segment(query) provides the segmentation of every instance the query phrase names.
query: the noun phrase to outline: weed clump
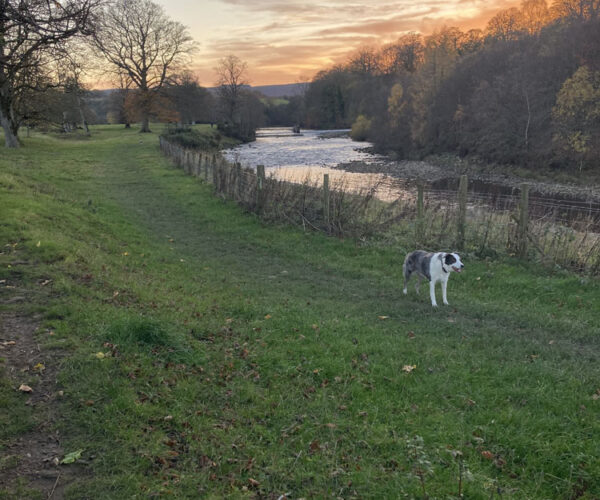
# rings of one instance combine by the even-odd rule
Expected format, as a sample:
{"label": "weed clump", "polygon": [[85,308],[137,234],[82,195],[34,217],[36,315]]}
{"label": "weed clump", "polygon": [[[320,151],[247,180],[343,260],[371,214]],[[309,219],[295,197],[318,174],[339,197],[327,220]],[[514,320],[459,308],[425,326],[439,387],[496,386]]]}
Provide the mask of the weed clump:
{"label": "weed clump", "polygon": [[176,342],[171,333],[159,322],[151,318],[141,317],[129,317],[118,319],[107,326],[104,337],[111,342],[123,346],[144,345],[152,347],[162,347],[171,346]]}

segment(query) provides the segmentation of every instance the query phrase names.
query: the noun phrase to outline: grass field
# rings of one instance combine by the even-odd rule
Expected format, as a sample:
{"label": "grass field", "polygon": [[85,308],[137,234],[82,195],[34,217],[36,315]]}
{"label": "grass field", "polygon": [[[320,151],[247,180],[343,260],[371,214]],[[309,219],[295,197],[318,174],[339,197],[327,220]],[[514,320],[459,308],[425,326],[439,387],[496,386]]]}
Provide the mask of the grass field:
{"label": "grass field", "polygon": [[[34,362],[56,367],[53,419],[43,427],[58,433],[63,454],[81,450],[81,458],[73,465],[59,465],[67,481],[63,497],[105,499],[162,497],[181,498],[441,498],[600,499],[600,282],[515,261],[479,260],[464,255],[465,272],[449,279],[449,307],[431,308],[427,293],[402,295],[401,266],[406,248],[383,247],[375,243],[340,240],[281,226],[270,226],[213,195],[210,186],[177,170],[159,154],[157,135],[99,126],[90,139],[67,140],[49,136],[32,136],[19,151],[2,149],[0,160],[0,301],[0,314],[40,318],[36,336],[43,355]],[[35,393],[41,370],[32,366],[16,380],[5,370],[0,381],[0,476],[10,473],[22,459],[11,444],[41,425],[44,418],[16,388],[27,382]],[[44,498],[30,477],[4,484],[0,498]],[[8,363],[8,348],[0,356]]]}

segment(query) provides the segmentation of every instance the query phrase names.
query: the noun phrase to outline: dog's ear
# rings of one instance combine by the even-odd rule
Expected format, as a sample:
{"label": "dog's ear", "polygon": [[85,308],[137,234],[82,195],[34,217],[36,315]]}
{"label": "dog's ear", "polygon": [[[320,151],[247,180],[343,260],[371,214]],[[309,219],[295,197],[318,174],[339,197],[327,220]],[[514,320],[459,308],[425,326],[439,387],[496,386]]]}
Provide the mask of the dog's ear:
{"label": "dog's ear", "polygon": [[449,254],[445,254],[444,261],[445,264],[449,266],[455,263],[456,262],[456,258],[452,254],[448,253]]}

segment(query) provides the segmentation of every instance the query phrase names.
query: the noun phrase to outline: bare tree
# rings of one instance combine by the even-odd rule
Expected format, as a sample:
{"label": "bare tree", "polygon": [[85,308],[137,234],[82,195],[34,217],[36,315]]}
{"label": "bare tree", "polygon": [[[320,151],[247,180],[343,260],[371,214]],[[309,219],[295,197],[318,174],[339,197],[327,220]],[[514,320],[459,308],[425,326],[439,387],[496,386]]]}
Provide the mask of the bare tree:
{"label": "bare tree", "polygon": [[19,147],[18,130],[24,118],[23,110],[27,104],[26,95],[34,91],[43,91],[51,84],[47,74],[48,61],[54,56],[53,51],[62,43],[79,35],[90,33],[92,12],[103,0],[67,0],[62,2],[37,0],[0,0],[0,123],[4,130],[6,147]]}
{"label": "bare tree", "polygon": [[61,50],[61,56],[58,64],[57,73],[60,86],[64,89],[65,94],[71,97],[72,102],[86,135],[90,136],[90,132],[85,112],[85,104],[83,99],[88,91],[83,81],[86,75],[86,63],[90,58],[89,50],[86,46],[67,43]]}
{"label": "bare tree", "polygon": [[99,27],[94,38],[95,45],[113,67],[115,72],[126,75],[138,93],[138,100],[142,123],[141,132],[150,132],[149,121],[153,102],[173,72],[180,70],[194,50],[196,45],[185,26],[168,18],[163,8],[150,0],[118,0],[105,8],[99,20]]}
{"label": "bare tree", "polygon": [[247,64],[234,55],[230,55],[219,60],[219,64],[215,69],[217,77],[218,94],[225,122],[232,126],[239,125],[241,117],[240,110],[243,94],[242,89],[248,85],[247,70]]}

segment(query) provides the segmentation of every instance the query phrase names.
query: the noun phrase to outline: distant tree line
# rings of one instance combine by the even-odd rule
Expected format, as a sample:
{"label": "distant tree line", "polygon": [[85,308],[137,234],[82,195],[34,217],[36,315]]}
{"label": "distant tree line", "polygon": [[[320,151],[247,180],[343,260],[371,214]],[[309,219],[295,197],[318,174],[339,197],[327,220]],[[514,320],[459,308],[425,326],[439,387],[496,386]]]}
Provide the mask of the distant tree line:
{"label": "distant tree line", "polygon": [[600,2],[596,0],[558,0],[550,6],[543,0],[524,0],[520,7],[501,11],[488,21],[486,29],[465,31],[452,27],[445,27],[428,36],[412,33],[381,49],[363,48],[346,63],[318,73],[306,92],[303,125],[314,128],[352,128],[353,139],[372,141],[381,151],[394,152],[402,158],[419,157],[434,153],[450,152],[478,157],[490,162],[524,164],[534,167],[544,165],[573,168],[597,167],[600,154]]}
{"label": "distant tree line", "polygon": [[[62,2],[31,0],[0,0],[0,121],[6,147],[20,147],[19,132],[21,127],[59,130],[68,134],[80,129],[90,134],[89,123],[120,123],[127,127],[137,122],[141,132],[149,132],[152,121],[180,124],[203,123],[216,124],[227,133],[243,140],[253,140],[256,127],[270,123],[265,113],[270,103],[248,89],[245,64],[233,55],[223,58],[216,69],[218,80],[217,87],[212,91],[202,87],[188,67],[196,47],[187,27],[168,18],[163,8],[151,0],[70,0]],[[112,88],[108,90],[91,90],[89,82],[94,77]]]}

